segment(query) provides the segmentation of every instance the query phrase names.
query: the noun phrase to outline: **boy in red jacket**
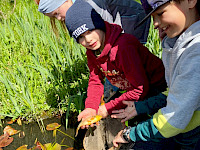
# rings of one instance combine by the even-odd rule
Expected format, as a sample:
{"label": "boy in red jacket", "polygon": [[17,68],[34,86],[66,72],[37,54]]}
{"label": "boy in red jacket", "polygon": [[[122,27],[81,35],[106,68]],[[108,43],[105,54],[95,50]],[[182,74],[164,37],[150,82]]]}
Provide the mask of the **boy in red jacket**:
{"label": "boy in red jacket", "polygon": [[[150,92],[155,89],[159,92],[165,91],[166,87],[164,72],[164,67],[161,60],[153,54],[136,39],[133,35],[122,33],[122,28],[115,24],[110,24],[104,21],[96,11],[89,5],[82,5],[82,0],[77,0],[75,5],[69,8],[66,14],[65,23],[70,35],[79,43],[87,49],[87,53],[88,65],[90,72],[87,94],[87,98],[85,102],[85,109],[78,115],[78,121],[83,120],[89,117],[97,114],[102,115],[105,119],[113,110],[117,110],[126,107],[121,101],[139,101],[143,100],[149,96],[154,94]],[[99,106],[101,98],[103,94],[103,84],[105,77],[109,80],[111,84],[126,92],[120,96],[108,102],[104,105]]]}

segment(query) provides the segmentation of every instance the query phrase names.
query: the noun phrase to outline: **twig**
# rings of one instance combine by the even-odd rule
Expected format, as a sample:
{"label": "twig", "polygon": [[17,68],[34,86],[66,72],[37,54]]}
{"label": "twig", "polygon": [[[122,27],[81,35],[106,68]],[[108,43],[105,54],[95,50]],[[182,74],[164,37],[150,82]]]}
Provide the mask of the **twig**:
{"label": "twig", "polygon": [[[14,5],[12,10],[12,14],[13,13],[16,7],[16,0],[14,0]],[[2,11],[0,9],[0,14],[5,20],[6,18],[6,17]]]}
{"label": "twig", "polygon": [[0,14],[5,20],[6,17],[2,11],[0,9]]}
{"label": "twig", "polygon": [[13,13],[16,7],[16,0],[14,0],[14,6],[12,12]]}

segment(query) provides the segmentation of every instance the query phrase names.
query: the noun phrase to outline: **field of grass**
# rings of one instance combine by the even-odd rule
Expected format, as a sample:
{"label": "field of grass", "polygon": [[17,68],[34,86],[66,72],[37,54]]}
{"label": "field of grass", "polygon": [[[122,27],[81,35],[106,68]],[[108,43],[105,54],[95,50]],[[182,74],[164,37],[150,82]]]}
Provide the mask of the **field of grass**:
{"label": "field of grass", "polygon": [[[0,27],[0,94],[0,119],[7,117],[17,118],[20,117],[27,120],[32,119],[38,119],[44,111],[58,112],[62,113],[64,112],[75,111],[80,112],[84,107],[84,100],[86,96],[86,92],[88,79],[88,73],[87,62],[84,48],[74,42],[64,30],[59,22],[55,22],[59,29],[60,37],[56,37],[51,28],[49,18],[38,12],[37,7],[33,0],[1,0],[0,3]],[[151,26],[148,42],[146,45],[154,55],[161,57],[160,41],[158,39],[158,33]]]}

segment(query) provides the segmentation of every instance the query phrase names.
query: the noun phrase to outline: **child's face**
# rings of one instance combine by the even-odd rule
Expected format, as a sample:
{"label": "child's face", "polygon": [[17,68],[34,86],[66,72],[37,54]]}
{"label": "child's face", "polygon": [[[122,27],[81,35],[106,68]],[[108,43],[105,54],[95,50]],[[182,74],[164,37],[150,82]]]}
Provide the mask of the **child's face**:
{"label": "child's face", "polygon": [[60,7],[53,11],[49,13],[47,13],[44,15],[55,18],[60,21],[64,21],[65,20],[65,16],[67,11],[72,5],[73,4],[71,1],[71,4],[69,0],[69,2],[67,1],[63,3]]}
{"label": "child's face", "polygon": [[105,32],[101,30],[97,29],[90,31],[89,30],[85,32],[79,36],[79,40],[78,42],[83,46],[88,49],[95,50],[97,50],[103,47],[104,46]]}
{"label": "child's face", "polygon": [[165,32],[169,38],[172,38],[178,35],[179,35],[187,29],[190,25],[194,23],[193,20],[192,14],[190,12],[190,6],[188,3],[189,0],[184,0],[179,3],[175,2],[169,2],[165,4],[159,8],[153,13],[152,14],[154,20],[154,24],[155,28],[159,28]]}

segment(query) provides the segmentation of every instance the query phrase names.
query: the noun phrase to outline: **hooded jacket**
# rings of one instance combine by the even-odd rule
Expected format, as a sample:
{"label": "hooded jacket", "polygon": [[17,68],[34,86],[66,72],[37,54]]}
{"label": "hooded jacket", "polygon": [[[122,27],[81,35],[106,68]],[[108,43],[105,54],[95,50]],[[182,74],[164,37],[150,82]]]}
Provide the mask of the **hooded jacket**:
{"label": "hooded jacket", "polygon": [[[159,130],[165,137],[169,137],[177,134],[181,132],[185,132],[194,128],[200,125],[200,94],[199,90],[200,86],[200,20],[191,26],[182,34],[178,37],[172,39],[166,38],[163,42],[163,52],[162,56],[165,67],[166,79],[169,89],[167,100],[167,106],[159,111],[159,114],[164,117],[161,121],[167,121],[165,125],[159,121],[160,122],[154,121],[154,123]],[[157,114],[155,117],[156,120],[157,117],[162,117]],[[166,129],[170,131],[166,134]],[[161,129],[161,124],[163,126]]]}
{"label": "hooded jacket", "polygon": [[172,137],[182,133],[186,134],[185,137],[187,137],[187,132],[192,130],[200,126],[200,91],[199,93],[200,85],[200,20],[190,26],[188,29],[179,36],[171,39],[166,37],[162,42],[163,52],[162,56],[165,69],[166,80],[169,88],[169,91],[167,99],[167,103],[166,107],[162,108],[154,115],[152,119],[146,121],[139,124],[131,129],[130,136],[131,140],[136,142],[139,141],[145,141]]}
{"label": "hooded jacket", "polygon": [[141,4],[133,0],[84,0],[87,2],[99,13],[104,20],[110,23],[114,23],[120,25],[123,29],[125,33],[128,33],[133,35],[142,43],[146,43],[149,31],[150,23],[150,18],[140,26],[135,29],[135,27],[139,21],[140,22],[146,15],[145,12]]}
{"label": "hooded jacket", "polygon": [[104,48],[100,55],[101,56],[96,57],[92,50],[87,49],[88,66],[90,70],[89,85],[88,83],[87,98],[85,104],[85,108],[92,108],[97,111],[100,103],[100,99],[103,93],[103,81],[105,76],[111,83],[111,84],[123,90],[128,91],[124,93],[119,97],[105,104],[107,110],[110,115],[112,110],[124,108],[125,107],[121,102],[125,100],[130,101],[136,101],[143,100],[148,94],[149,88],[166,88],[164,72],[164,67],[161,60],[150,52],[147,48],[142,45],[135,37],[130,34],[122,33],[122,30],[120,26],[115,24],[110,24],[105,21],[106,29]]}

